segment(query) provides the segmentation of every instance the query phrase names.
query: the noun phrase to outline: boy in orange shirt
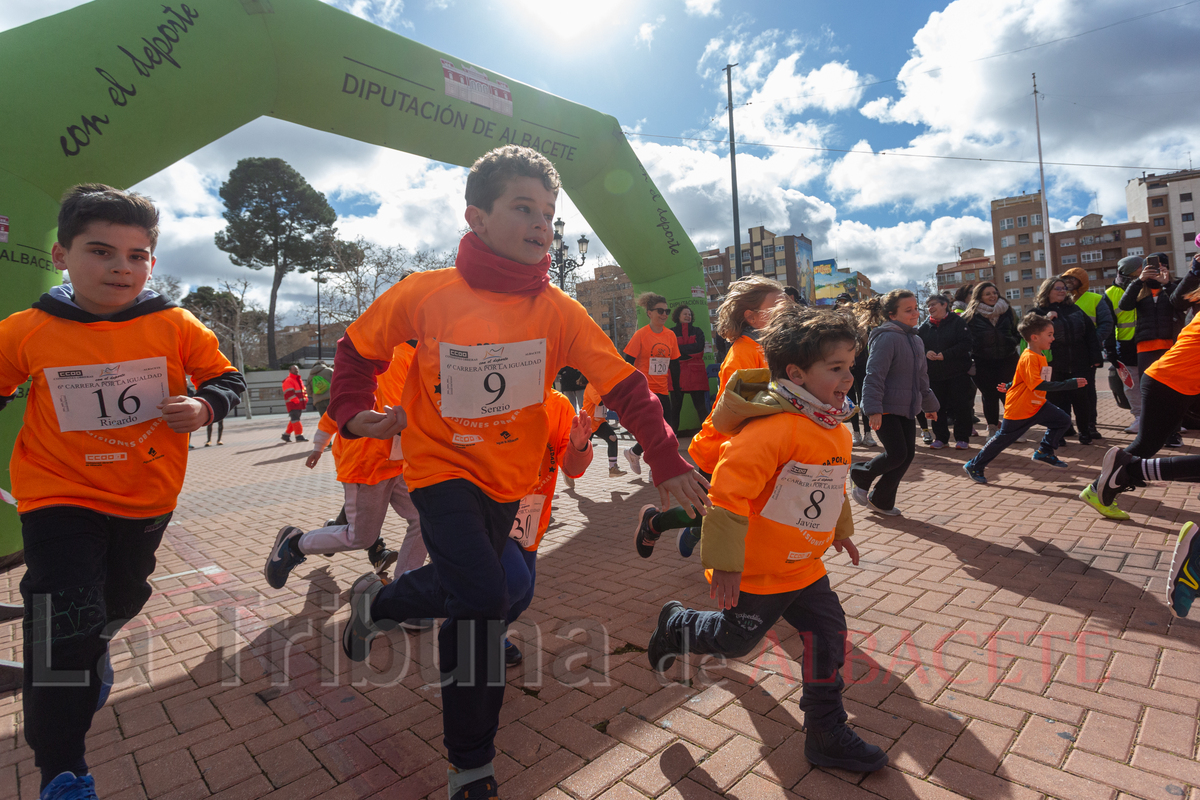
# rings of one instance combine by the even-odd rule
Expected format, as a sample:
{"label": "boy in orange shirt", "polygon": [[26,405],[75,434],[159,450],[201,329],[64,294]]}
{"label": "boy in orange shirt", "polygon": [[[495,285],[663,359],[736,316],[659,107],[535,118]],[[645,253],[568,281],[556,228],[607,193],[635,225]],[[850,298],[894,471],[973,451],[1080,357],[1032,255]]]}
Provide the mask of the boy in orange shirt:
{"label": "boy in orange shirt", "polygon": [[[643,376],[627,364],[582,306],[548,282],[558,176],[548,159],[531,149],[510,145],[488,152],[473,165],[466,186],[468,234],[461,241],[454,268],[411,274],[385,293],[349,327],[337,350],[330,413],[346,437],[390,438],[401,431],[407,466],[405,475],[438,579],[446,592],[449,615],[439,634],[439,664],[445,678],[442,691],[444,738],[451,767],[447,789],[452,800],[495,795],[494,744],[504,694],[503,625],[512,604],[500,559],[521,502],[535,484],[550,432],[544,403],[556,375],[566,363],[579,368],[644,447],[657,481],[686,507],[707,508],[706,484],[678,454],[678,444]],[[409,572],[384,588],[373,572],[359,579],[351,590],[351,615],[343,636],[343,648],[352,660],[364,660],[379,624],[419,616],[406,609],[418,602]],[[419,343],[400,406],[374,412],[375,375],[386,370],[394,345],[414,338]]]}
{"label": "boy in orange shirt", "polygon": [[[626,360],[647,378],[650,390],[654,393],[661,405],[664,418],[670,422],[672,411],[670,392],[670,365],[681,357],[677,338],[673,331],[664,327],[671,308],[663,295],[647,291],[637,297],[637,304],[645,310],[649,319],[649,324],[637,330],[623,350]],[[634,447],[626,449],[625,455],[634,473],[641,475],[642,444],[635,442]]]}
{"label": "boy in orange shirt", "polygon": [[[85,740],[93,715],[106,701],[113,679],[107,644],[124,623],[138,613],[152,593],[148,578],[155,568],[155,553],[176,505],[187,463],[187,434],[226,416],[245,389],[244,379],[219,351],[216,337],[190,313],[144,287],[153,270],[159,214],[149,199],[99,184],[72,187],[63,198],[52,257],[55,268],[69,272],[70,282],[53,288],[28,309],[0,321],[0,408],[13,399],[19,387],[32,377],[21,428],[10,461],[10,476],[21,519],[26,571],[20,585],[23,601],[25,734],[41,773],[41,798],[96,797],[85,759]],[[187,397],[187,376],[197,386],[196,397]]]}
{"label": "boy in orange shirt", "polygon": [[[749,654],[781,617],[799,631],[806,645],[801,708],[805,714],[805,757],[812,764],[861,772],[877,771],[889,762],[885,752],[863,741],[847,724],[842,695],[847,629],[844,613],[820,559],[830,545],[859,561],[845,489],[851,458],[851,435],[842,422],[856,411],[846,394],[852,387],[857,336],[851,323],[835,312],[806,310],[790,304],[773,315],[760,339],[770,370],[741,370],[731,380],[713,412],[714,423],[732,437],[722,448],[710,489],[714,509],[703,520],[701,554],[720,611],[695,611],[673,600],[664,604],[647,650],[652,669],[664,673],[678,656],[690,653],[739,657]],[[737,384],[760,384],[748,398],[736,393]]]}
{"label": "boy in orange shirt", "polygon": [[1061,441],[1063,432],[1071,425],[1070,417],[1056,405],[1046,402],[1046,393],[1081,388],[1087,384],[1086,378],[1073,378],[1050,383],[1050,368],[1042,351],[1048,351],[1054,339],[1053,323],[1046,317],[1030,312],[1019,321],[1018,332],[1028,345],[1019,360],[1012,384],[999,384],[996,389],[1005,394],[1004,418],[1000,429],[985,444],[978,454],[963,466],[969,478],[981,484],[987,484],[984,469],[998,454],[1020,438],[1034,425],[1045,425],[1047,430],[1031,460],[1062,468],[1068,465],[1056,457],[1054,442]]}

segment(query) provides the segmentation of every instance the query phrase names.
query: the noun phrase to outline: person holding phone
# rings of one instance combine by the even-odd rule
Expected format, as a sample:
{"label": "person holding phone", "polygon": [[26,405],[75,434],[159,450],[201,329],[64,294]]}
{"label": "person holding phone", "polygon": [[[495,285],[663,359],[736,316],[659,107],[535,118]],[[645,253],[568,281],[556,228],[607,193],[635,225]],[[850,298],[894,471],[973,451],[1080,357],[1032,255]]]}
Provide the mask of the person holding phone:
{"label": "person holding phone", "polygon": [[[1169,268],[1169,256],[1165,253],[1154,253],[1145,257],[1140,274],[1130,284],[1121,298],[1118,307],[1119,311],[1137,311],[1137,317],[1134,340],[1136,345],[1138,373],[1143,375],[1175,342],[1183,327],[1184,315],[1189,303],[1175,292],[1179,282],[1175,280]],[[1184,442],[1176,430],[1166,443],[1168,447],[1181,447]]]}

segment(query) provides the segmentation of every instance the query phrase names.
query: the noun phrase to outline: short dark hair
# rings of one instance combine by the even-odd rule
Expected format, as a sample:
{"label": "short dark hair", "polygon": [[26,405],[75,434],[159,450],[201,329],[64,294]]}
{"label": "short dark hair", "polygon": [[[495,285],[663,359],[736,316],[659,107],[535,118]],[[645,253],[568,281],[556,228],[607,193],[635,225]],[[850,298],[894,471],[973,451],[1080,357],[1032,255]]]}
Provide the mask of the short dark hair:
{"label": "short dark hair", "polygon": [[547,190],[557,194],[562,185],[557,171],[547,158],[534,149],[510,144],[491,150],[473,163],[467,179],[465,197],[468,206],[475,206],[490,214],[494,203],[503,193],[509,181],[518,177],[527,177],[539,179]]}
{"label": "short dark hair", "polygon": [[801,296],[799,292],[795,287],[789,286],[785,286],[783,290],[786,295],[796,302],[800,302]]}
{"label": "short dark hair", "polygon": [[844,315],[825,309],[809,309],[786,303],[777,309],[764,329],[760,341],[773,379],[786,378],[788,365],[795,365],[803,370],[809,369],[816,362],[826,357],[833,346],[842,342],[856,347],[857,337],[853,322]]}
{"label": "short dark hair", "polygon": [[673,311],[671,317],[673,323],[677,325],[682,324],[680,318],[684,310],[692,311],[693,315],[693,322],[695,319],[695,312],[688,304],[684,303],[676,307]]}
{"label": "short dark hair", "polygon": [[1053,322],[1046,317],[1033,312],[1029,312],[1022,317],[1018,323],[1017,328],[1019,334],[1024,340],[1029,341],[1029,336],[1039,334],[1047,327],[1053,327]]}
{"label": "short dark hair", "polygon": [[74,239],[92,222],[99,221],[138,227],[144,230],[151,243],[151,252],[157,246],[159,214],[150,198],[136,193],[123,191],[97,182],[72,186],[62,197],[58,220],[57,241],[65,247],[70,248]]}

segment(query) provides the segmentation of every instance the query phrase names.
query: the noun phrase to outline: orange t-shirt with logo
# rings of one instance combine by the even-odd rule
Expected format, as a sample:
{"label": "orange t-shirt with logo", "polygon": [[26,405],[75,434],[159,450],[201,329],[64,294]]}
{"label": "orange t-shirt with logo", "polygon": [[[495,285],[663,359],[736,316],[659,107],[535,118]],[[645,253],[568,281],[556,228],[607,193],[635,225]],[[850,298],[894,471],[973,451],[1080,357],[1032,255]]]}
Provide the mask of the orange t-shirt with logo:
{"label": "orange t-shirt with logo", "polygon": [[[334,439],[333,452],[339,482],[371,485],[375,485],[404,473],[406,466],[399,437],[383,440],[367,437],[348,440],[339,435]],[[377,377],[375,411],[382,412],[385,407],[400,405],[406,378],[416,350],[411,345],[403,343],[394,348],[390,367]]]}
{"label": "orange t-shirt with logo", "polygon": [[559,370],[568,363],[582,369],[603,396],[634,371],[580,304],[553,285],[532,296],[471,289],[456,268],[411,274],[383,294],[346,331],[358,353],[366,359],[388,361],[396,344],[415,339],[419,342],[402,398],[408,424],[402,435],[406,482],[411,490],[457,478],[471,481],[497,502],[521,500],[534,484],[551,431],[544,403]]}
{"label": "orange t-shirt with logo", "polygon": [[[753,594],[775,594],[805,588],[827,574],[821,557],[834,539],[835,527],[845,502],[845,481],[851,461],[851,434],[844,424],[828,430],[799,414],[781,413],[751,420],[735,436],[722,444],[709,495],[714,505],[748,518],[744,563],[739,590]],[[706,570],[706,577],[711,581],[712,571]]]}
{"label": "orange t-shirt with logo", "polygon": [[[523,500],[511,534],[527,551],[536,552],[549,526],[551,515],[551,502],[556,488],[558,475],[567,448],[572,447],[570,436],[572,422],[576,415],[571,402],[556,390],[552,390],[545,403],[550,426],[550,437],[545,448],[536,483]],[[534,496],[540,497],[541,511],[537,514],[532,513],[529,498]],[[527,543],[529,528],[536,523],[536,534],[531,544]],[[573,474],[572,478],[581,477]]]}
{"label": "orange t-shirt with logo", "polygon": [[1020,356],[1013,380],[1009,386],[1005,395],[1004,412],[1005,419],[1020,420],[1033,417],[1045,403],[1046,391],[1039,391],[1035,388],[1045,381],[1049,381],[1051,373],[1047,360],[1044,355],[1027,348]]}
{"label": "orange t-shirt with logo", "polygon": [[[767,368],[765,355],[760,344],[748,336],[742,335],[732,345],[720,367],[717,397],[723,392],[727,382],[735,372],[742,369]],[[714,430],[711,412],[702,424],[701,430],[694,436],[688,450],[689,454],[700,469],[711,475],[715,469],[719,455],[720,446],[729,438]]]}
{"label": "orange t-shirt with logo", "polygon": [[669,395],[670,387],[669,361],[681,358],[677,336],[668,328],[657,334],[648,325],[638,329],[624,349],[624,353],[635,358],[634,368],[646,375],[651,392],[660,395]]}
{"label": "orange t-shirt with logo", "polygon": [[171,431],[155,407],[166,397],[187,395],[186,376],[197,386],[235,369],[219,350],[216,336],[187,310],[168,308],[124,321],[75,322],[34,308],[19,312],[0,322],[0,395],[11,395],[32,376],[22,424],[10,460],[10,477],[20,513],[51,506],[76,506],[119,517],[144,518],[169,513],[175,508],[187,465],[188,435]]}
{"label": "orange t-shirt with logo", "polygon": [[1200,315],[1196,315],[1181,332],[1174,344],[1154,364],[1147,368],[1146,375],[1182,394],[1191,396],[1200,394]]}
{"label": "orange t-shirt with logo", "polygon": [[597,431],[601,424],[605,422],[607,418],[607,410],[598,391],[589,383],[585,388],[581,410],[586,411],[591,418],[591,425],[593,434]]}

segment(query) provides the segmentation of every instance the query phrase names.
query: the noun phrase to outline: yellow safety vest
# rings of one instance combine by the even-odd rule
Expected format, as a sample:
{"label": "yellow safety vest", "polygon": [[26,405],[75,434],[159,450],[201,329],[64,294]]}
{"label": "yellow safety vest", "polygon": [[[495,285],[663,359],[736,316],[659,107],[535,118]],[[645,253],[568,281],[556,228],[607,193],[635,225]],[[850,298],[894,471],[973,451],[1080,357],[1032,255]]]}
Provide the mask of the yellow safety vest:
{"label": "yellow safety vest", "polygon": [[1136,310],[1126,311],[1119,311],[1119,304],[1125,290],[1120,287],[1113,285],[1108,288],[1105,293],[1113,307],[1116,319],[1115,338],[1119,341],[1133,341],[1136,331],[1137,314]]}
{"label": "yellow safety vest", "polygon": [[1095,325],[1097,315],[1096,308],[1101,299],[1099,294],[1085,290],[1075,301],[1075,305],[1085,312],[1092,320]]}

